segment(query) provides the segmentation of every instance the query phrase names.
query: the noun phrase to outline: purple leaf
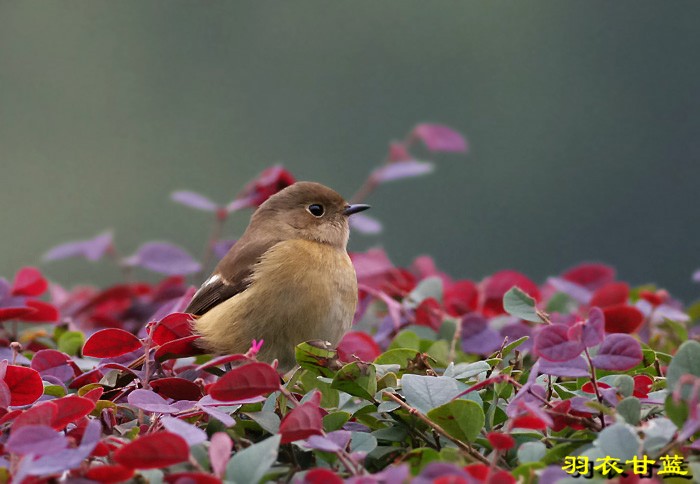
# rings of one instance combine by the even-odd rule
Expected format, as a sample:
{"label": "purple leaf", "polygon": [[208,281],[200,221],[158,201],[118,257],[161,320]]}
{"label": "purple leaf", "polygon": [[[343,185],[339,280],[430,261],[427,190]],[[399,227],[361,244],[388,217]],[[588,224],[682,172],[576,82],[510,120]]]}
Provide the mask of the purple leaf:
{"label": "purple leaf", "polygon": [[374,171],[371,176],[375,182],[382,183],[407,178],[421,176],[430,173],[434,170],[434,164],[427,162],[422,162],[414,160],[409,160],[391,163],[384,165]]}
{"label": "purple leaf", "polygon": [[346,430],[339,430],[326,434],[325,436],[315,435],[308,438],[306,443],[310,448],[327,452],[338,452],[346,448],[351,438],[351,432]]}
{"label": "purple leaf", "polygon": [[461,349],[466,353],[472,353],[482,355],[490,354],[500,348],[503,342],[503,337],[499,335],[496,331],[490,328],[487,320],[481,316],[474,314],[468,314],[461,321],[462,328]]}
{"label": "purple leaf", "polygon": [[603,370],[626,371],[636,366],[642,361],[643,357],[641,346],[639,342],[630,335],[619,333],[615,333],[607,336],[604,341],[600,346],[597,354],[593,359],[593,363],[595,367]]}
{"label": "purple leaf", "polygon": [[229,415],[210,406],[202,405],[198,405],[198,409],[199,408],[210,416],[218,420],[227,427],[231,427],[235,425],[235,420]]}
{"label": "purple leaf", "polygon": [[227,464],[230,459],[233,446],[231,438],[224,432],[217,432],[212,435],[209,450],[210,463],[213,471],[216,476],[221,477],[224,475]]}
{"label": "purple leaf", "polygon": [[[91,454],[100,439],[101,431],[101,425],[97,419],[89,421],[83,435],[80,445],[76,448],[69,448],[48,456],[43,457],[33,462],[26,474],[37,476],[55,473],[72,469],[81,465],[86,458]],[[21,483],[21,478],[16,480]]]}
{"label": "purple leaf", "polygon": [[161,422],[166,429],[171,432],[179,435],[187,442],[190,447],[201,443],[207,441],[207,436],[205,432],[199,428],[180,419],[168,416],[161,417]]}
{"label": "purple leaf", "polygon": [[5,449],[9,452],[22,455],[27,454],[42,455],[47,455],[54,454],[67,448],[68,443],[67,439],[64,435],[45,425],[27,425],[13,431],[5,445]]}
{"label": "purple leaf", "polygon": [[540,362],[539,371],[544,374],[563,377],[586,377],[590,375],[589,365],[583,357],[579,355],[573,359],[567,361],[554,363],[543,358]]}
{"label": "purple leaf", "polygon": [[49,261],[81,256],[90,261],[96,261],[102,258],[109,250],[112,246],[113,242],[113,235],[111,231],[107,231],[102,233],[91,239],[68,242],[54,247],[45,253],[42,259]]}
{"label": "purple leaf", "polygon": [[547,283],[553,287],[557,291],[566,294],[576,301],[582,304],[588,304],[592,296],[592,291],[583,286],[565,279],[556,277],[551,277],[547,279]]}
{"label": "purple leaf", "polygon": [[312,449],[332,453],[338,452],[342,449],[334,442],[321,435],[313,435],[306,440],[306,445]]}
{"label": "purple leaf", "polygon": [[10,406],[11,400],[11,390],[7,384],[4,380],[0,380],[0,408],[6,409]]}
{"label": "purple leaf", "polygon": [[255,205],[253,197],[249,196],[247,197],[239,198],[235,199],[228,204],[225,208],[226,212],[230,214],[241,209],[254,206]]}
{"label": "purple leaf", "polygon": [[129,404],[133,406],[148,412],[169,414],[175,412],[176,410],[168,404],[166,400],[156,393],[152,391],[144,389],[136,389],[129,394],[127,400]]}
{"label": "purple leaf", "polygon": [[572,360],[582,352],[585,347],[582,342],[568,339],[568,327],[564,325],[555,324],[553,325],[544,327],[536,334],[534,344],[535,352],[544,359],[555,362],[562,362]]}
{"label": "purple leaf", "polygon": [[149,242],[144,244],[137,250],[135,254],[123,261],[128,265],[138,266],[156,272],[168,275],[184,275],[197,272],[201,269],[201,265],[196,261],[183,249],[173,244],[162,242]]}
{"label": "purple leaf", "polygon": [[692,280],[695,282],[700,282],[700,268],[693,273]]}
{"label": "purple leaf", "polygon": [[591,347],[596,346],[604,341],[605,335],[605,318],[601,308],[595,307],[589,311],[588,320],[583,324],[582,341],[586,347]]}
{"label": "purple leaf", "polygon": [[446,152],[467,152],[467,143],[464,137],[457,131],[447,126],[439,124],[435,124],[423,123],[416,126],[412,132],[412,136],[421,139],[429,151]]}
{"label": "purple leaf", "polygon": [[218,209],[218,205],[207,197],[198,193],[190,191],[176,191],[171,194],[171,199],[176,202],[192,208],[204,211],[214,212]]}
{"label": "purple leaf", "polygon": [[351,227],[361,233],[368,234],[379,234],[382,230],[382,224],[376,219],[370,216],[360,213],[358,213],[349,218],[349,222]]}

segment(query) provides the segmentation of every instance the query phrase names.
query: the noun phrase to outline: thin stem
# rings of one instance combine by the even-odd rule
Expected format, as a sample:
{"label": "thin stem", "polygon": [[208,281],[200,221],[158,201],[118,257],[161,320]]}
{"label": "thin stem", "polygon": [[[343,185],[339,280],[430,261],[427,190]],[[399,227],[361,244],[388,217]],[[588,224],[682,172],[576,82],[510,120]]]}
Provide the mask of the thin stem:
{"label": "thin stem", "polygon": [[[583,350],[588,361],[589,365],[591,369],[591,381],[594,388],[594,391],[598,400],[600,404],[603,404],[603,399],[598,386],[596,377],[595,372],[595,367],[590,356],[588,349]],[[602,410],[599,414],[599,417],[602,428],[605,428],[605,424],[604,417]]]}
{"label": "thin stem", "polygon": [[481,454],[472,449],[469,445],[451,436],[440,426],[431,420],[419,411],[409,405],[392,393],[387,392],[385,395],[398,404],[412,415],[414,415],[425,423],[440,435],[456,444],[461,451],[474,459],[484,464],[490,465],[491,464],[489,460]]}
{"label": "thin stem", "polygon": [[451,343],[449,355],[448,360],[450,362],[454,362],[456,353],[457,342],[461,340],[462,327],[462,323],[461,319],[457,319],[456,322],[455,331]]}
{"label": "thin stem", "polygon": [[222,214],[225,212],[217,212],[216,218],[202,256],[201,270],[197,275],[201,278],[202,273],[206,272],[209,265],[214,255],[214,248],[216,244],[220,239],[228,214]]}

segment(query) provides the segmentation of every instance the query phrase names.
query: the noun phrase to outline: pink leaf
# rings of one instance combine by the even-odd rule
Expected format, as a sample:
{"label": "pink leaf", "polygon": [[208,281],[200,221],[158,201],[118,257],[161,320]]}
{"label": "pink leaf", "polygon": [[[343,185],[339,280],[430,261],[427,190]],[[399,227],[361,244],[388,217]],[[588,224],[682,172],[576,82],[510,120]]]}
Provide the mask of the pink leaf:
{"label": "pink leaf", "polygon": [[467,144],[465,138],[457,131],[447,126],[439,124],[432,124],[424,123],[416,126],[411,135],[421,140],[430,151],[445,152],[467,152]]}
{"label": "pink leaf", "polygon": [[231,438],[225,432],[216,432],[211,438],[211,442],[209,448],[209,455],[213,473],[221,479],[224,475],[228,461],[229,462],[233,445]]}

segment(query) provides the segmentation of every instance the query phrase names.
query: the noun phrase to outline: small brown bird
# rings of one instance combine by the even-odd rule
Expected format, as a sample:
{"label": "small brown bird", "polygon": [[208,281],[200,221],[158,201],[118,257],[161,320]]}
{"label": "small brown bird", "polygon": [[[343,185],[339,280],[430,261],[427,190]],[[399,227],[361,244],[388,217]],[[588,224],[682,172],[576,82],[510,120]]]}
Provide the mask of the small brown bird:
{"label": "small brown bird", "polygon": [[311,182],[298,182],[270,197],[254,213],[244,234],[224,257],[194,296],[186,311],[199,317],[194,322],[195,331],[202,336],[202,346],[208,351],[219,354],[244,353],[253,339],[265,341],[257,358],[268,361],[278,358],[281,370],[291,369],[295,363],[295,345],[305,341],[319,339],[336,344],[350,327],[357,302],[357,281],[355,271],[346,250],[349,234],[348,216],[370,208],[362,204],[349,205],[338,193],[323,185]]}

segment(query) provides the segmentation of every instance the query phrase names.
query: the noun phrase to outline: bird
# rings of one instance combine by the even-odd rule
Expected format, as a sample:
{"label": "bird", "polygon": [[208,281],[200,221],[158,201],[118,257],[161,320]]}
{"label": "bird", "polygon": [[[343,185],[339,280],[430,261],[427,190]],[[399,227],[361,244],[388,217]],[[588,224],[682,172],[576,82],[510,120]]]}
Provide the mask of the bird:
{"label": "bird", "polygon": [[368,209],[369,205],[348,203],[339,193],[319,183],[303,181],[294,183],[271,196],[255,210],[245,231],[194,295],[185,312],[193,314],[193,333],[200,335],[199,345],[208,352],[219,355],[245,353],[253,340],[264,342],[256,358],[269,362],[277,360],[279,371],[289,371],[296,364],[295,347],[300,343],[312,340],[324,340],[336,345],[351,326],[358,298],[357,277],[347,250],[349,235],[349,216]]}

